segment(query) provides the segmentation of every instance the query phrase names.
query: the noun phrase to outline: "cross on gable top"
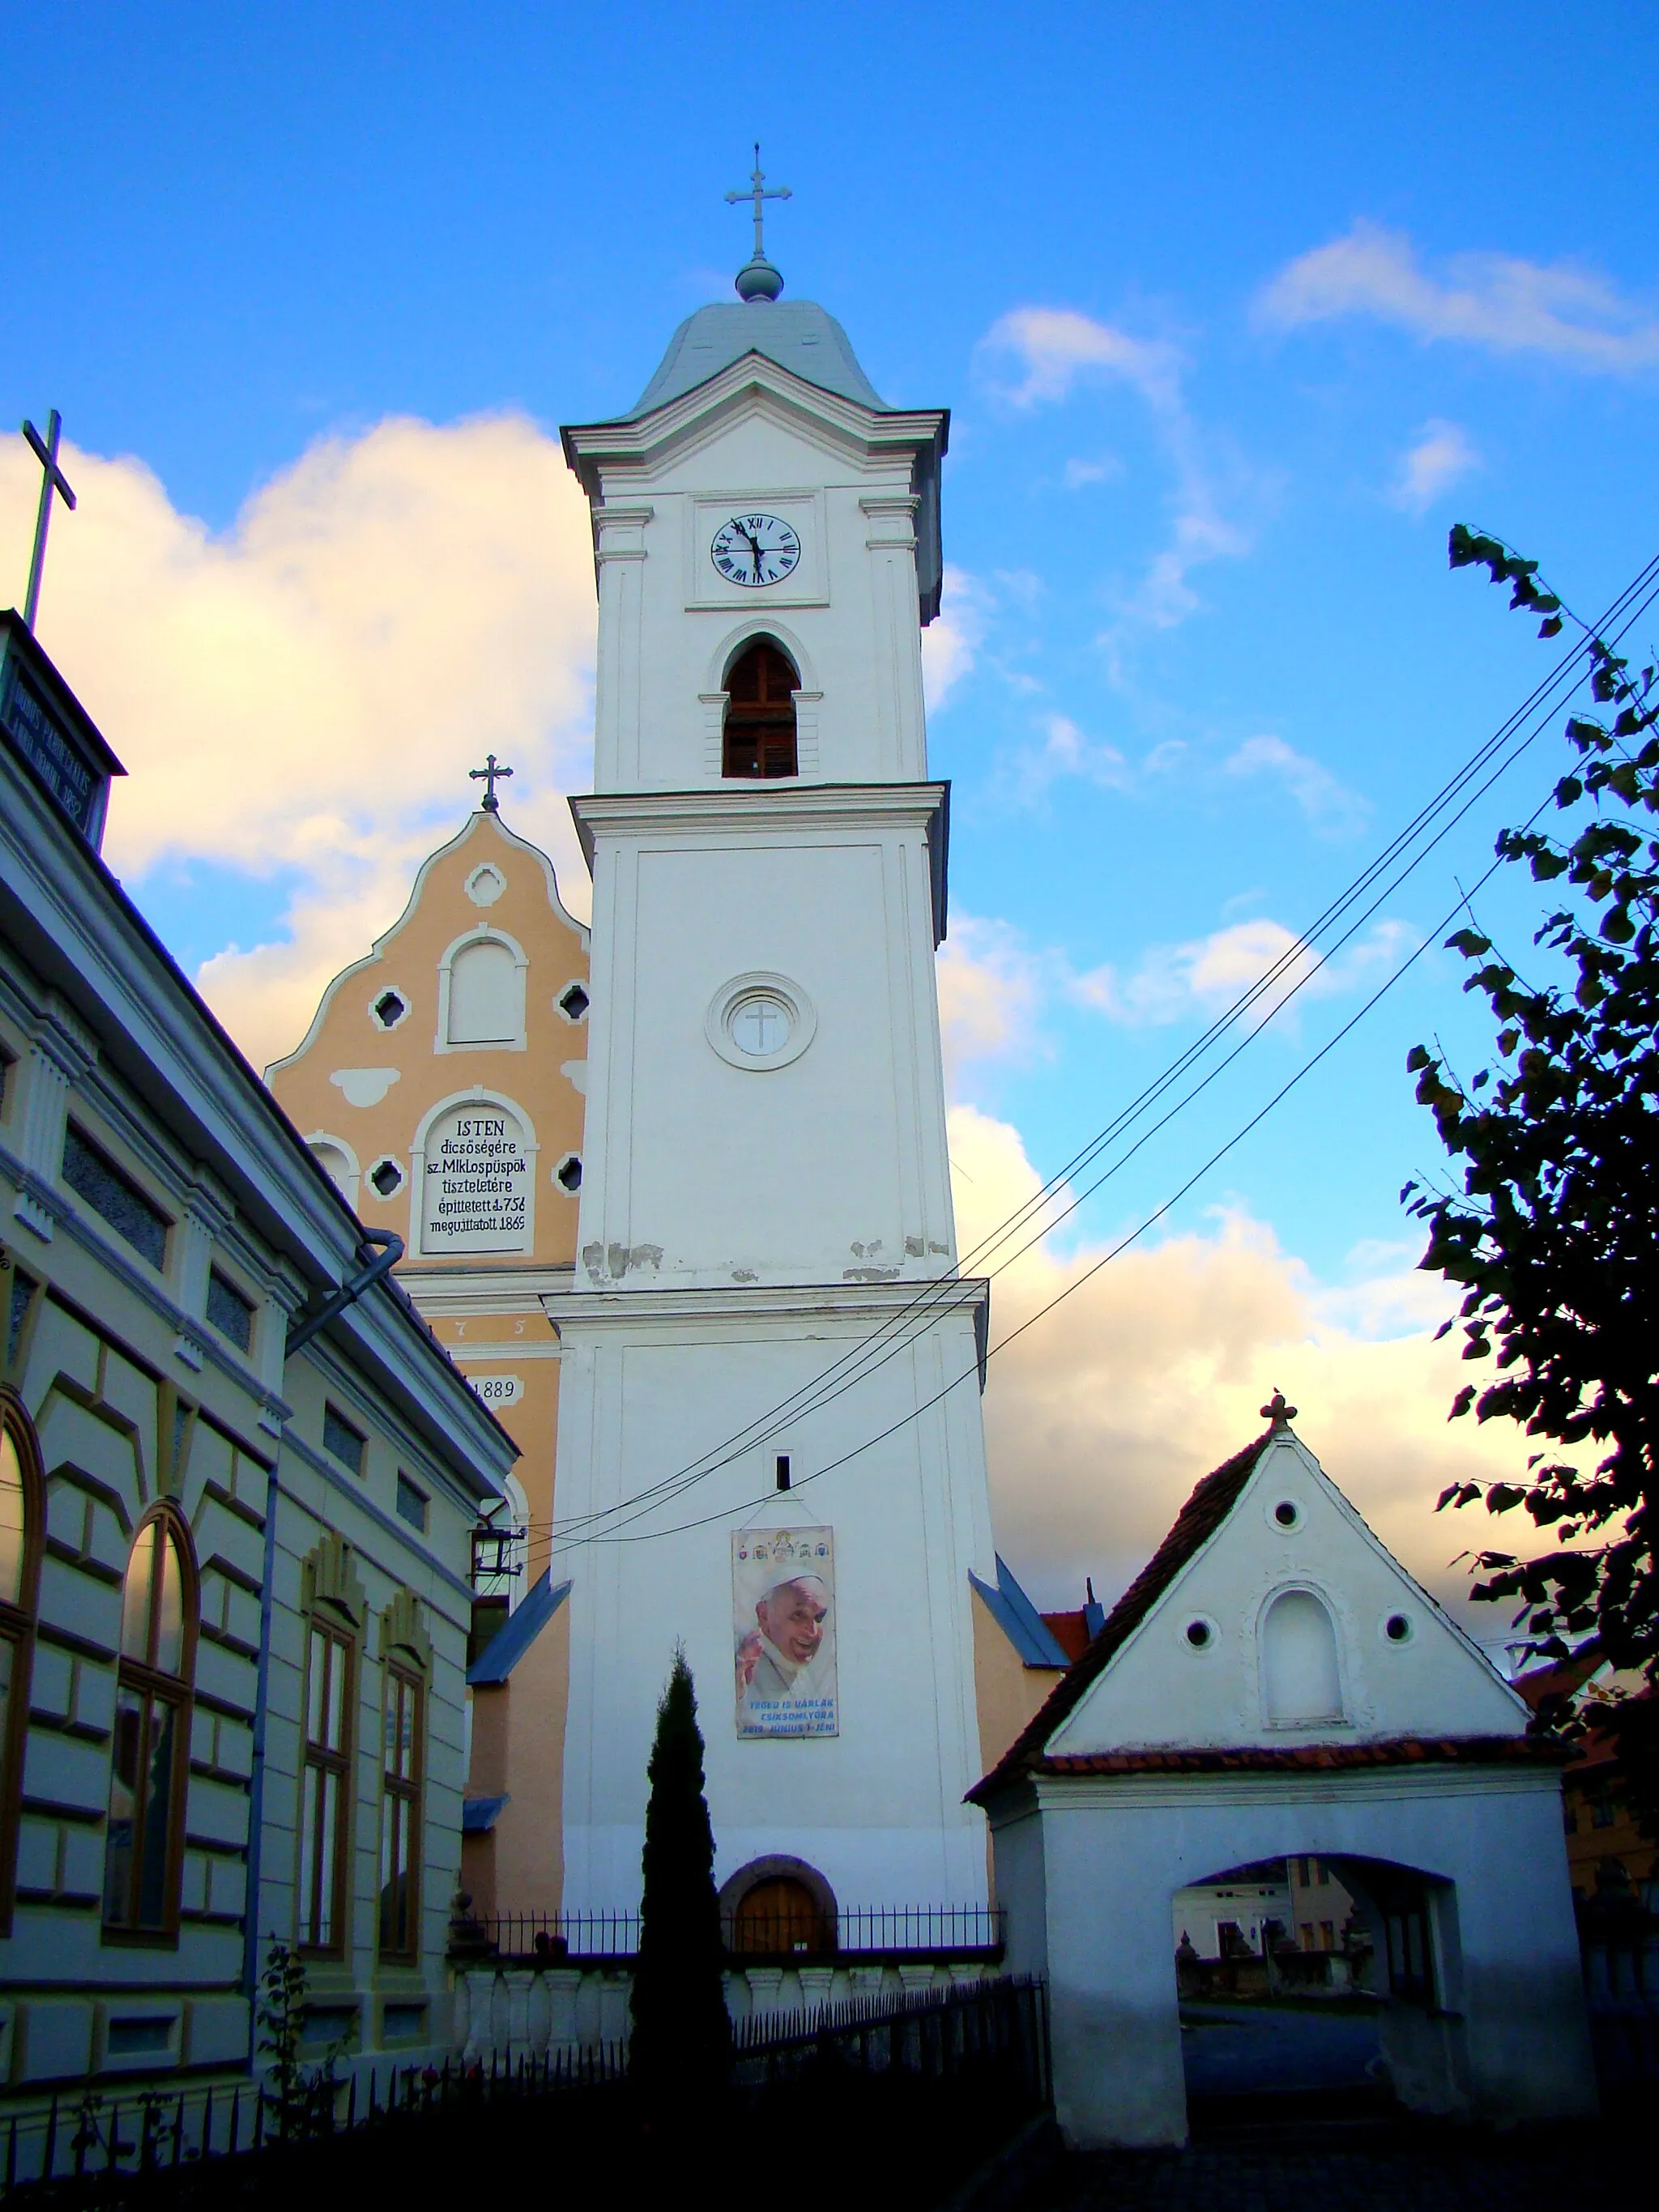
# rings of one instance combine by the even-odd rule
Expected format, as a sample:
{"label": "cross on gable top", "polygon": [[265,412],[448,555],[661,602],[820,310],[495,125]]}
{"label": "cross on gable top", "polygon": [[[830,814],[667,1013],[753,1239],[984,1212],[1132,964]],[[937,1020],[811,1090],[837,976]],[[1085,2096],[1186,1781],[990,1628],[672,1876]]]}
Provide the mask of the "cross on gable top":
{"label": "cross on gable top", "polygon": [[468,771],[470,780],[486,781],[486,793],[481,803],[483,811],[494,814],[500,811],[495,786],[498,781],[510,779],[514,772],[512,766],[499,766],[493,750],[488,754],[485,766]]}

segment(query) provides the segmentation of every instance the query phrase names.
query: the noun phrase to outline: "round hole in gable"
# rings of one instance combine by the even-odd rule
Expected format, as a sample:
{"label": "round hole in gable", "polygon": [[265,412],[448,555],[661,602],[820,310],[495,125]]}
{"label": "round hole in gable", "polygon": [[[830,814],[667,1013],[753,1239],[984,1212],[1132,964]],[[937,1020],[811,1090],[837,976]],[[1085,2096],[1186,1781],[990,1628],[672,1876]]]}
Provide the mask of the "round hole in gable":
{"label": "round hole in gable", "polygon": [[555,1001],[558,1008],[571,1023],[580,1023],[585,1017],[591,1005],[589,995],[580,981],[572,981]]}
{"label": "round hole in gable", "polygon": [[1388,1640],[1397,1644],[1410,1641],[1413,1633],[1413,1624],[1408,1615],[1400,1613],[1389,1614],[1384,1623],[1384,1633]]}
{"label": "round hole in gable", "polygon": [[1285,1530],[1292,1530],[1300,1526],[1303,1517],[1302,1510],[1296,1502],[1289,1499],[1280,1499],[1273,1508],[1273,1518],[1278,1527]]}
{"label": "round hole in gable", "polygon": [[394,1029],[409,1012],[407,1002],[398,992],[388,989],[374,1001],[371,1011],[375,1022],[384,1030]]}
{"label": "round hole in gable", "polygon": [[1200,1616],[1187,1622],[1183,1633],[1189,1646],[1197,1651],[1208,1649],[1214,1641],[1216,1632],[1212,1623]]}
{"label": "round hole in gable", "polygon": [[382,1200],[390,1200],[402,1188],[405,1179],[404,1172],[398,1162],[387,1156],[379,1160],[369,1171],[368,1179],[371,1185]]}
{"label": "round hole in gable", "polygon": [[582,1164],[579,1156],[572,1153],[565,1155],[555,1169],[555,1180],[568,1194],[574,1195],[580,1192],[582,1178]]}

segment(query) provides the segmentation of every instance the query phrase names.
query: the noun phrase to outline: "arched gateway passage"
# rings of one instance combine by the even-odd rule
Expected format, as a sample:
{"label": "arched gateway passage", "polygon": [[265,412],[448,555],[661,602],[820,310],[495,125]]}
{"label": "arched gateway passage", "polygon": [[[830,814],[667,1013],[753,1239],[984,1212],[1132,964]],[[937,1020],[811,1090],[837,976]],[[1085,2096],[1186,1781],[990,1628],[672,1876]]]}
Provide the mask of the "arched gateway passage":
{"label": "arched gateway passage", "polygon": [[1308,1852],[1224,1869],[1175,1892],[1170,1905],[1183,2070],[1189,2114],[1194,2122],[1239,2120],[1290,2113],[1333,2116],[1443,2107],[1435,2028],[1447,1948],[1455,1942],[1450,1885],[1389,1862]]}

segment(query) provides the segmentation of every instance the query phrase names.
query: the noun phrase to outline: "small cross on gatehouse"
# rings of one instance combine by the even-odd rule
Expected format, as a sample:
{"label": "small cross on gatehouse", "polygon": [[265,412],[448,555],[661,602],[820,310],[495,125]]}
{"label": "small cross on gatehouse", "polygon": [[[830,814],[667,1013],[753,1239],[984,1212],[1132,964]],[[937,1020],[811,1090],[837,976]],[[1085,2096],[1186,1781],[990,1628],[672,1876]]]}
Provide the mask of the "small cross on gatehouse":
{"label": "small cross on gatehouse", "polygon": [[727,204],[736,204],[746,199],[751,202],[755,229],[754,259],[757,262],[764,261],[763,240],[763,202],[768,199],[788,199],[793,196],[788,187],[764,190],[764,177],[759,163],[759,144],[755,142],[755,163],[749,191],[728,191],[725,196]]}
{"label": "small cross on gatehouse", "polygon": [[486,792],[482,802],[483,811],[495,814],[499,810],[495,785],[498,781],[511,778],[514,770],[509,766],[499,766],[492,750],[487,757],[485,767],[469,771],[470,780],[483,780],[486,783]]}
{"label": "small cross on gatehouse", "polygon": [[25,420],[21,430],[41,465],[43,475],[23,615],[25,625],[33,632],[37,614],[53,491],[59,492],[72,512],[76,505],[76,496],[58,462],[62,416],[55,408],[49,414],[46,436],[44,440],[31,422]]}

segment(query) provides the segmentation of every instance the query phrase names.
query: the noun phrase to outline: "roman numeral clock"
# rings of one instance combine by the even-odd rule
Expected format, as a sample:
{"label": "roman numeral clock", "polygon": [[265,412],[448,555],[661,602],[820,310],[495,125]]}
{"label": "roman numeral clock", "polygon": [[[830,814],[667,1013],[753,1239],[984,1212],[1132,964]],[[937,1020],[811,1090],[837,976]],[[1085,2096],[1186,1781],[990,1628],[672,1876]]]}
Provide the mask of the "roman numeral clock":
{"label": "roman numeral clock", "polygon": [[772,514],[757,512],[732,516],[717,529],[710,544],[710,557],[716,569],[727,581],[748,588],[763,588],[782,581],[793,574],[799,563],[801,548],[799,535],[788,522]]}

